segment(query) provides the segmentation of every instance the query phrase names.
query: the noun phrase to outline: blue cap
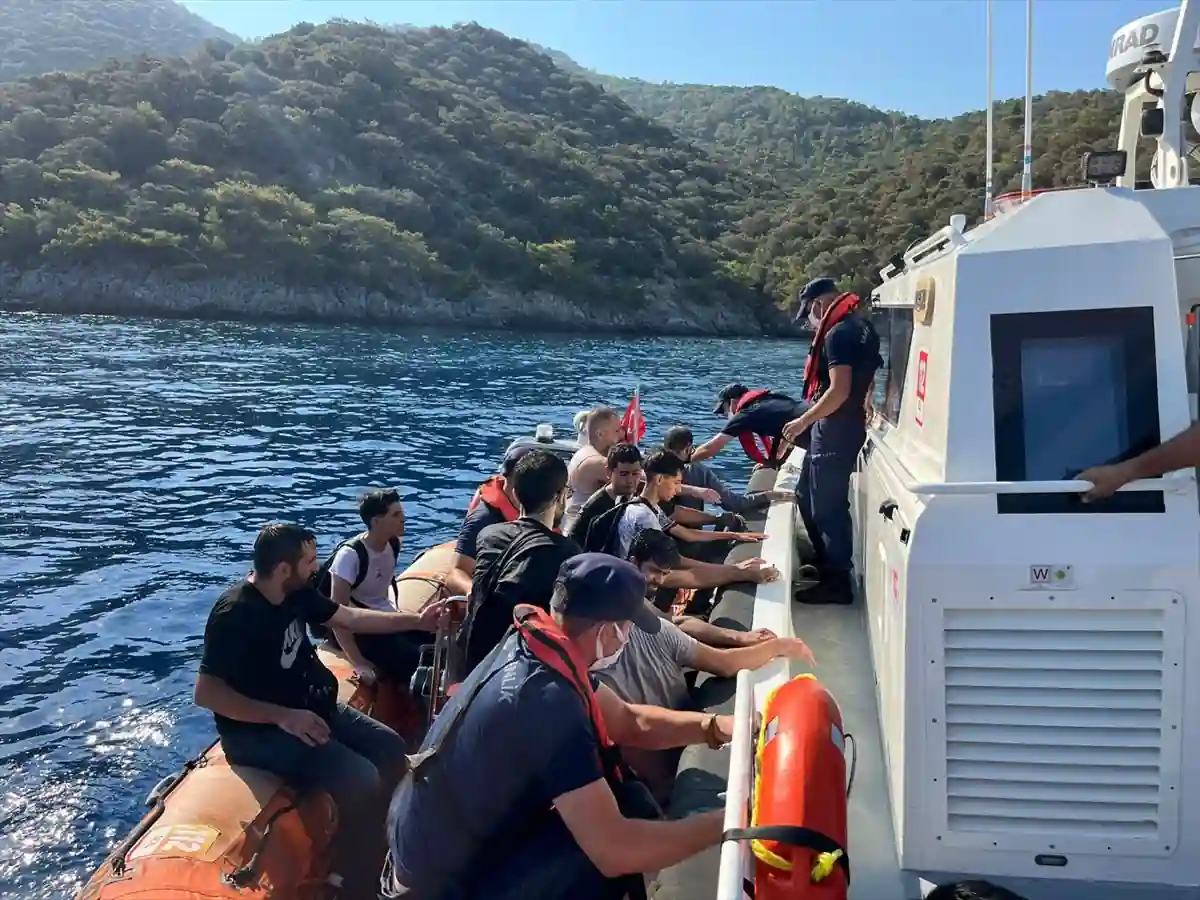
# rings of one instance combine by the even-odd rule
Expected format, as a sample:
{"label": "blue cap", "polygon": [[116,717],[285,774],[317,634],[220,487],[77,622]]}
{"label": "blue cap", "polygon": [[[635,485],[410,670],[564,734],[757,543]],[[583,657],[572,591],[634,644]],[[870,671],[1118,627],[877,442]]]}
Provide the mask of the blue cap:
{"label": "blue cap", "polygon": [[810,301],[824,295],[832,293],[836,295],[837,291],[836,284],[833,279],[826,277],[812,279],[801,291],[798,299],[802,301]]}
{"label": "blue cap", "polygon": [[643,631],[653,634],[658,632],[661,626],[661,618],[646,602],[647,581],[641,572],[631,563],[605,553],[582,553],[568,559],[560,566],[557,581],[565,590],[556,596],[557,600],[553,610],[564,615],[604,622],[619,622],[630,621]]}
{"label": "blue cap", "polygon": [[830,294],[837,294],[837,288],[833,279],[826,277],[811,280],[798,294],[799,303],[792,321],[797,323],[808,317],[813,302],[816,298]]}

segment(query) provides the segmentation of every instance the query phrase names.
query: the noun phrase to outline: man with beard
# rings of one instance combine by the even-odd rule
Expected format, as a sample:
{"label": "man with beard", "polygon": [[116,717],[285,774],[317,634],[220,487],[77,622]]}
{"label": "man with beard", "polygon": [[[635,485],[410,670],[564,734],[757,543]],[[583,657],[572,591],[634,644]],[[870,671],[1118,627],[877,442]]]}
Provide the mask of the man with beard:
{"label": "man with beard", "polygon": [[[382,826],[386,798],[404,767],[405,743],[392,730],[338,701],[336,677],[321,662],[307,636],[306,623],[358,634],[379,634],[410,630],[436,631],[446,605],[434,604],[419,616],[340,605],[308,585],[318,568],[315,535],[298,525],[274,524],[263,527],[254,544],[252,573],[219,596],[208,618],[194,696],[195,704],[211,711],[228,762],[271,771],[301,790],[323,790],[335,800],[341,820],[360,823],[364,833],[376,833]],[[359,892],[370,887],[371,843],[358,838],[356,829],[342,828],[334,838],[335,867]]]}
{"label": "man with beard", "polygon": [[498,645],[513,622],[513,611],[518,604],[528,604],[548,610],[554,584],[563,561],[582,550],[573,540],[553,532],[565,509],[568,471],[562,460],[550,451],[535,449],[524,456],[516,466],[511,478],[512,488],[521,512],[517,521],[488,526],[479,535],[477,564],[472,582],[467,619],[459,634],[458,645],[465,658],[465,669],[460,673],[463,678]]}

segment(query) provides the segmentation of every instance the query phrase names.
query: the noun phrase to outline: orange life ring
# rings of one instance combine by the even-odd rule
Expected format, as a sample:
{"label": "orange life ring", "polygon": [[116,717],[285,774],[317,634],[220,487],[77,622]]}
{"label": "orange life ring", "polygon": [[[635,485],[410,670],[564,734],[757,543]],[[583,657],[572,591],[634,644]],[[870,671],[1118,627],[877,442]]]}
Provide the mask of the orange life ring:
{"label": "orange life ring", "polygon": [[835,700],[813,675],[805,673],[787,682],[768,696],[756,750],[757,775],[751,826],[744,836],[752,839],[751,847],[755,857],[755,900],[846,900],[850,875],[847,841],[848,789],[846,779],[845,736],[841,713]]}

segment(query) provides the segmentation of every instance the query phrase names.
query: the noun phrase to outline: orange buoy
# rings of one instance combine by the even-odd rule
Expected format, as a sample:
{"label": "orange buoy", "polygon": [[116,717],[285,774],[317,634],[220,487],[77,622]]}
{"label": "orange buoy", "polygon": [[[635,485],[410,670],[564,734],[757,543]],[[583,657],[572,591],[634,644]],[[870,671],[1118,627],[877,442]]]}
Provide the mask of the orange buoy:
{"label": "orange buoy", "polygon": [[752,839],[751,849],[756,857],[754,895],[757,900],[846,900],[849,883],[849,862],[847,848],[847,796],[845,738],[841,713],[834,699],[813,675],[805,673],[787,682],[768,695],[756,750],[757,775],[751,827],[744,836]]}

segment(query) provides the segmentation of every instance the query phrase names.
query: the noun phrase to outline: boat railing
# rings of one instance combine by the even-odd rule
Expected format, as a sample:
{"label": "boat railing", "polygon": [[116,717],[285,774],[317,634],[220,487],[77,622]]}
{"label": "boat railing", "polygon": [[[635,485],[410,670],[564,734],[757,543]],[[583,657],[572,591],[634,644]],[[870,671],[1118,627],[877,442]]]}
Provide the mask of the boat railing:
{"label": "boat railing", "polygon": [[[872,429],[871,440],[872,451],[882,454],[892,469],[900,476],[903,489],[917,496],[970,496],[1036,494],[1061,494],[1082,493],[1091,489],[1093,484],[1085,480],[940,482],[919,482],[876,430]],[[1183,492],[1195,482],[1195,473],[1189,470],[1157,478],[1143,479],[1125,484],[1119,491],[1155,491],[1175,494]]]}
{"label": "boat railing", "polygon": [[[733,733],[731,739],[724,823],[725,831],[749,825],[749,806],[753,790],[756,710],[764,703],[768,693],[799,672],[791,670],[795,665],[777,659],[757,670],[740,672],[736,680]],[[796,507],[791,501],[775,501],[768,512],[764,530],[767,536],[762,545],[761,557],[779,570],[778,580],[757,585],[752,627],[769,629],[781,637],[794,637],[792,614],[792,585],[795,559]],[[745,880],[749,872],[750,850],[747,841],[730,841],[721,844],[716,900],[742,900],[746,896]],[[794,490],[804,452],[797,448],[780,469],[775,482],[776,490]]]}

